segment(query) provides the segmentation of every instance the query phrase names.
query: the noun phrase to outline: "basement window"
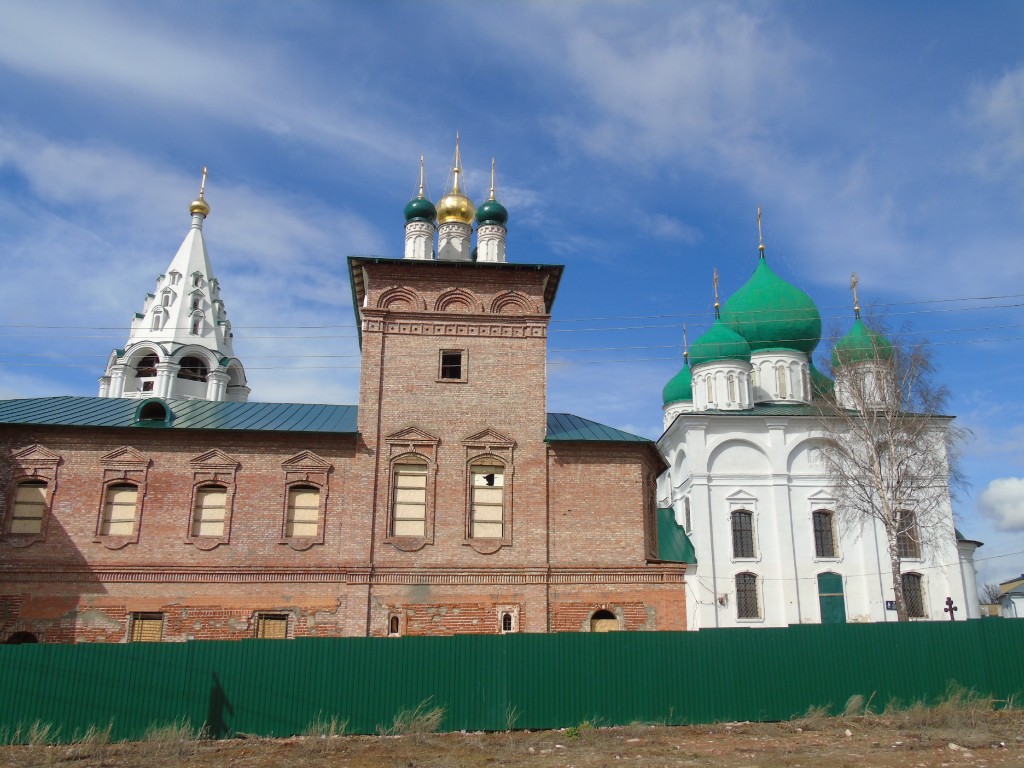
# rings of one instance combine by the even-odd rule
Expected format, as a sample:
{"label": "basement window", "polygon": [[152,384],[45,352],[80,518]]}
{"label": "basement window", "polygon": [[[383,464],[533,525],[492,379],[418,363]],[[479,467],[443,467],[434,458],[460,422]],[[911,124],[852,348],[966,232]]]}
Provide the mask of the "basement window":
{"label": "basement window", "polygon": [[286,614],[264,614],[257,617],[257,639],[287,639],[288,617]]}
{"label": "basement window", "polygon": [[466,377],[465,354],[464,350],[441,350],[440,354],[439,381],[465,381]]}

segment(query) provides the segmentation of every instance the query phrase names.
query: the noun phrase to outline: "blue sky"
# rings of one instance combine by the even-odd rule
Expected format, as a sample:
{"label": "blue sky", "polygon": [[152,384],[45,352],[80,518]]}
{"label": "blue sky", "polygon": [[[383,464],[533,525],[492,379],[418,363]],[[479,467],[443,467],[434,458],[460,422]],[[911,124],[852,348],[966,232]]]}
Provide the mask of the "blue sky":
{"label": "blue sky", "polygon": [[1021,396],[1024,311],[1024,5],[1017,3],[426,3],[248,2],[207,3],[5,2],[0,33],[0,229],[6,278],[0,284],[0,397],[95,393],[109,351],[125,343],[129,322],[186,233],[201,166],[209,165],[207,243],[256,400],[356,403],[358,352],[344,258],[350,254],[402,255],[402,208],[416,190],[419,154],[425,155],[429,194],[442,195],[458,129],[471,198],[483,201],[491,157],[496,157],[499,198],[509,210],[508,260],[566,264],[550,334],[548,410],[575,413],[654,438],[661,432],[661,388],[680,366],[683,322],[693,341],[712,319],[711,270],[719,268],[724,299],[749,277],[757,259],[756,207],[762,206],[768,259],[777,273],[812,294],[832,335],[849,327],[849,273],[857,271],[865,312],[932,344],[939,380],[951,389],[950,409],[974,434],[963,463],[972,485],[957,505],[961,529],[987,543],[978,553],[982,581],[1003,581],[1024,571],[1024,400]]}

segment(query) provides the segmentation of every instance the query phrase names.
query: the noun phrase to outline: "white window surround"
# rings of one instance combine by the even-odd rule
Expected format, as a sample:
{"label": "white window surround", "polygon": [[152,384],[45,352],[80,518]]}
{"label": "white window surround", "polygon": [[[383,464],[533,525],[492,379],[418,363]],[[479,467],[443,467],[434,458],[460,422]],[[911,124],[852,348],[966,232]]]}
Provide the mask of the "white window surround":
{"label": "white window surround", "polygon": [[[833,496],[823,491],[818,491],[808,497],[805,515],[806,522],[811,538],[811,550],[812,562],[835,563],[842,562],[844,558],[839,526],[839,517],[836,511],[837,500]],[[818,557],[815,543],[814,520],[814,514],[818,511],[826,511],[832,514],[832,528],[833,544],[835,555],[831,557]]]}
{"label": "white window surround", "polygon": [[[519,616],[520,608],[520,604],[505,604],[495,606],[498,633],[503,634],[512,634],[520,632]],[[504,629],[503,624],[504,617],[507,613],[510,616],[512,625],[510,629]]]}
{"label": "white window surround", "polygon": [[[743,490],[738,490],[729,495],[726,499],[728,507],[725,517],[723,530],[728,531],[728,552],[730,561],[738,563],[749,563],[760,562],[762,558],[762,553],[759,543],[759,524],[758,501],[756,497]],[[732,514],[737,511],[745,511],[751,513],[751,521],[754,557],[733,557],[732,520]]]}
{"label": "white window surround", "polygon": [[[765,622],[765,607],[763,587],[763,577],[759,574],[747,569],[742,570],[737,570],[732,576],[732,582],[731,589],[733,596],[734,610],[737,614],[735,620],[739,624],[756,624]],[[753,575],[755,579],[755,598],[757,601],[757,609],[758,615],[755,617],[739,617],[739,599],[736,593],[737,585],[737,577],[743,574]]]}

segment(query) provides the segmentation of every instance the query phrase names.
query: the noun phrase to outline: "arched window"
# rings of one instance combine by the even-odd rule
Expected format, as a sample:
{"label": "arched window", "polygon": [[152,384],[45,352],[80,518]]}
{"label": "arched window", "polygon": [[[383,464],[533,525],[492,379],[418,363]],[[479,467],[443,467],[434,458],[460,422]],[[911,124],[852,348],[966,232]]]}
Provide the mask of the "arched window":
{"label": "arched window", "polygon": [[599,610],[592,615],[590,622],[590,630],[593,632],[602,632],[617,631],[620,629],[618,620],[612,612],[607,610]]}
{"label": "arched window", "polygon": [[400,633],[400,621],[399,616],[393,615],[389,618],[388,631],[389,636],[398,636]]}
{"label": "arched window", "polygon": [[784,399],[788,398],[788,376],[787,371],[784,365],[779,365],[776,369],[776,374],[779,399]]}
{"label": "arched window", "polygon": [[296,485],[289,488],[285,533],[286,537],[317,537],[318,531],[320,504],[320,488],[310,485]]}
{"label": "arched window", "polygon": [[13,508],[9,530],[10,534],[38,534],[42,532],[42,527],[46,509],[46,503],[47,483],[39,480],[28,480],[20,482],[16,487]]}
{"label": "arched window", "polygon": [[427,464],[411,458],[393,466],[392,513],[392,536],[412,536],[421,537],[426,536],[426,510]]}
{"label": "arched window", "polygon": [[504,504],[504,466],[495,459],[479,459],[470,468],[471,484],[471,509],[470,532],[472,538],[501,538],[503,534]]}
{"label": "arched window", "polygon": [[172,293],[169,291],[164,291],[161,295],[161,306],[166,308],[170,306],[172,298]]}
{"label": "arched window", "polygon": [[167,422],[169,417],[169,413],[167,408],[164,403],[158,400],[151,400],[140,407],[136,419],[137,422]]}
{"label": "arched window", "polygon": [[193,311],[201,309],[201,307],[203,296],[197,292],[192,295],[191,308]]}
{"label": "arched window", "polygon": [[921,555],[919,531],[914,513],[909,510],[901,510],[897,511],[898,519],[897,544],[898,554],[901,559],[920,559]]}
{"label": "arched window", "polygon": [[193,513],[191,536],[196,537],[220,537],[224,535],[224,527],[226,511],[226,487],[218,485],[206,485],[196,489]]}
{"label": "arched window", "polygon": [[901,578],[904,601],[908,616],[912,618],[923,618],[926,616],[922,586],[922,578],[920,574],[912,573],[905,573]]}
{"label": "arched window", "polygon": [[737,398],[736,379],[734,374],[730,374],[728,378],[728,397],[731,404],[737,402]]}
{"label": "arched window", "polygon": [[107,486],[99,533],[104,536],[131,536],[134,531],[136,507],[138,496],[138,486],[128,483],[120,483]]}
{"label": "arched window", "polygon": [[208,373],[208,368],[202,360],[196,357],[190,356],[182,359],[180,363],[180,368],[177,374],[177,378],[188,380],[203,382],[207,381]]}
{"label": "arched window", "polygon": [[156,367],[159,362],[159,357],[155,354],[148,354],[140,359],[136,367],[136,375],[140,378],[148,378],[157,376],[157,369]]}
{"label": "arched window", "polygon": [[501,626],[502,632],[511,632],[513,628],[513,618],[510,612],[503,612],[501,621],[502,625]]}
{"label": "arched window", "polygon": [[151,330],[158,331],[163,328],[164,320],[164,309],[157,307],[159,308],[154,309],[151,324]]}
{"label": "arched window", "polygon": [[11,634],[5,642],[5,644],[26,644],[37,643],[38,639],[35,634],[25,631],[21,631]]}
{"label": "arched window", "polygon": [[757,575],[750,573],[743,573],[735,575],[736,593],[737,619],[755,619],[760,618],[760,613],[757,589]]}
{"label": "arched window", "polygon": [[735,510],[731,516],[731,521],[733,545],[733,558],[754,558],[754,543],[752,525],[752,512],[745,510]]}
{"label": "arched window", "polygon": [[191,320],[191,328],[190,330],[192,335],[200,335],[203,327],[203,315],[200,313],[193,313]]}
{"label": "arched window", "polygon": [[826,510],[817,510],[812,513],[816,557],[824,558],[832,558],[836,557],[833,524],[833,514]]}
{"label": "arched window", "polygon": [[715,399],[714,394],[714,383],[713,378],[710,374],[705,377],[706,386],[706,390],[707,402],[709,405],[713,404]]}

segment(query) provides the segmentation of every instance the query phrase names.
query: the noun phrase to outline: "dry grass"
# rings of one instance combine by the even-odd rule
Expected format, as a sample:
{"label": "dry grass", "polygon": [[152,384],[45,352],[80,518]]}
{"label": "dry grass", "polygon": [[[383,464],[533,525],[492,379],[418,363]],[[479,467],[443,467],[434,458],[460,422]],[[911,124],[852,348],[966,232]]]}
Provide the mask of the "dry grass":
{"label": "dry grass", "polygon": [[328,717],[321,712],[316,719],[309,725],[302,735],[301,742],[309,751],[324,753],[330,752],[337,740],[345,735],[349,721],[336,716]]}
{"label": "dry grass", "polygon": [[386,728],[379,728],[379,734],[387,736],[411,736],[417,739],[437,732],[446,712],[442,707],[430,707],[431,698],[422,701],[413,710],[401,710],[395,715],[392,725]]}

